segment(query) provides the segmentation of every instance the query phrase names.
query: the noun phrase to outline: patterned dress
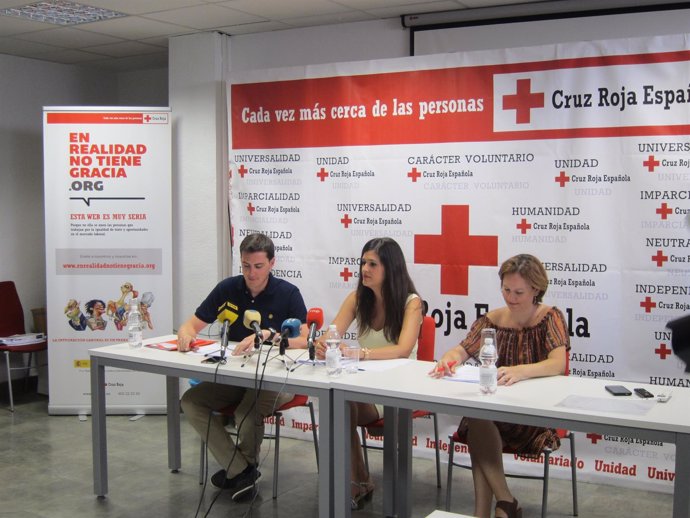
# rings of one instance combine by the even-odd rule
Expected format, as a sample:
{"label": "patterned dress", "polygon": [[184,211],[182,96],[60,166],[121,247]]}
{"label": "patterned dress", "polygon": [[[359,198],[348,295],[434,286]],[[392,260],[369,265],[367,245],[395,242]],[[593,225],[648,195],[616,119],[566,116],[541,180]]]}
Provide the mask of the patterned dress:
{"label": "patterned dress", "polygon": [[[461,345],[470,356],[478,360],[481,329],[492,328],[496,329],[496,339],[498,346],[498,366],[512,366],[522,364],[534,363],[545,360],[553,349],[564,346],[567,354],[570,349],[569,335],[564,315],[556,307],[552,307],[536,325],[522,329],[506,328],[497,326],[486,316],[481,317],[473,323],[469,333]],[[518,453],[539,455],[545,446],[556,450],[560,445],[560,441],[554,429],[499,422],[495,422],[505,445]],[[467,432],[467,419],[463,418],[457,431],[464,442]]]}

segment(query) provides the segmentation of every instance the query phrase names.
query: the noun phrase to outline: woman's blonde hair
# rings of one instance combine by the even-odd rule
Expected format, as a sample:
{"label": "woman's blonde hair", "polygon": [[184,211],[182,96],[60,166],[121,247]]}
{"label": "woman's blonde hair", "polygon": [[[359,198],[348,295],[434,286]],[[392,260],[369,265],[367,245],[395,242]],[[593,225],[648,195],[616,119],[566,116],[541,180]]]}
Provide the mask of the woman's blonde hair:
{"label": "woman's blonde hair", "polygon": [[534,256],[529,254],[519,254],[504,261],[501,266],[498,275],[502,282],[505,275],[516,273],[525,279],[531,286],[539,291],[534,298],[534,304],[541,303],[544,295],[546,293],[549,283],[546,271],[540,260]]}

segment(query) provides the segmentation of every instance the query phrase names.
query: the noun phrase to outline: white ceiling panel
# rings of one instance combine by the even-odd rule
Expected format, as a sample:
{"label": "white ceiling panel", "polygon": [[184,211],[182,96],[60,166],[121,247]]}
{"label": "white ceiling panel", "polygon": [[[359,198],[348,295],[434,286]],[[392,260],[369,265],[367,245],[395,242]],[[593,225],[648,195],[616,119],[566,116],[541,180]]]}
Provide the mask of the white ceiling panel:
{"label": "white ceiling panel", "polygon": [[69,0],[87,6],[112,10],[127,16],[97,22],[68,25],[57,25],[13,17],[3,13],[2,9],[15,8],[36,3],[26,0],[0,0],[0,53],[64,63],[86,63],[91,66],[127,71],[140,67],[167,66],[168,37],[211,30],[219,30],[232,35],[266,32],[301,27],[337,24],[367,20],[397,18],[402,15],[491,7],[502,5],[527,4],[546,11],[552,6],[577,8],[585,4],[595,7],[615,7],[664,3],[684,3],[677,0],[638,0],[632,3],[621,0],[547,0],[540,2],[521,0],[82,0]]}

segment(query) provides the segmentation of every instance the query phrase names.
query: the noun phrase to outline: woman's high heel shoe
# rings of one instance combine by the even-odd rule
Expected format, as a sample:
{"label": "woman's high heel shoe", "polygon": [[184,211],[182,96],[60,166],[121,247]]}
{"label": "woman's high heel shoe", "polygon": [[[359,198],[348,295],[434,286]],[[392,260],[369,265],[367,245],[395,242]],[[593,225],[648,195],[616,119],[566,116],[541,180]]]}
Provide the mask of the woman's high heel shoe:
{"label": "woman's high heel shoe", "polygon": [[371,482],[363,482],[359,483],[351,482],[354,486],[358,487],[358,493],[351,498],[351,510],[360,510],[364,507],[364,503],[371,501],[373,496],[374,486]]}
{"label": "woman's high heel shoe", "polygon": [[504,512],[508,518],[522,518],[522,510],[519,506],[517,499],[514,498],[512,502],[504,501],[497,501],[496,506],[496,510],[500,510]]}

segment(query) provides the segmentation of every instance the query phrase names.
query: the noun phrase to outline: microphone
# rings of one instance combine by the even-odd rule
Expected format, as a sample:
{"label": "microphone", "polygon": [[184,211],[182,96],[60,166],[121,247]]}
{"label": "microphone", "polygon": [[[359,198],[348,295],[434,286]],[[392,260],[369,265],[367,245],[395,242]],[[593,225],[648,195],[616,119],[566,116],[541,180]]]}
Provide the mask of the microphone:
{"label": "microphone", "polygon": [[229,320],[224,320],[223,325],[221,331],[221,342],[220,357],[219,359],[220,363],[225,363],[225,355],[228,343],[228,333],[230,325]]}
{"label": "microphone", "polygon": [[309,331],[307,341],[307,346],[309,353],[309,359],[313,361],[315,358],[315,349],[314,344],[316,333],[323,325],[323,310],[320,308],[310,308],[307,314],[307,323],[309,327]]}
{"label": "microphone", "polygon": [[218,308],[217,320],[223,323],[221,331],[221,343],[220,356],[217,360],[221,363],[225,363],[225,357],[228,344],[228,335],[230,326],[238,319],[238,307],[234,304],[228,301],[227,301]]}
{"label": "microphone", "polygon": [[243,318],[243,324],[246,328],[254,331],[255,335],[255,348],[259,348],[263,339],[260,325],[261,321],[261,316],[259,312],[255,310],[245,310]]}
{"label": "microphone", "polygon": [[297,338],[300,334],[301,320],[294,318],[289,318],[284,320],[281,326],[281,331],[279,353],[280,355],[284,355],[286,348],[289,347],[288,338]]}

